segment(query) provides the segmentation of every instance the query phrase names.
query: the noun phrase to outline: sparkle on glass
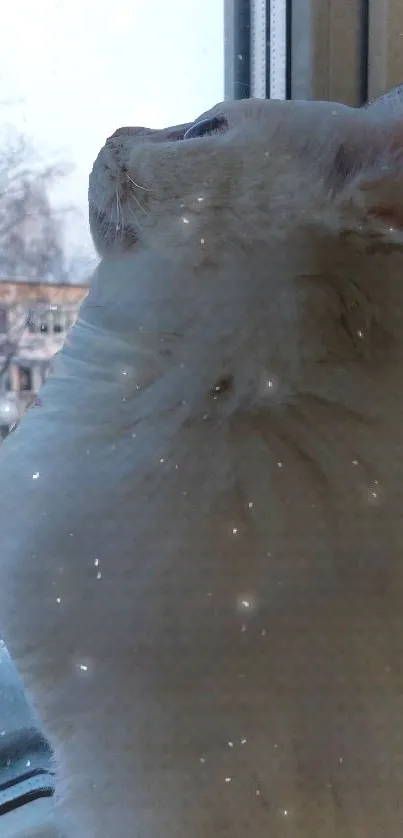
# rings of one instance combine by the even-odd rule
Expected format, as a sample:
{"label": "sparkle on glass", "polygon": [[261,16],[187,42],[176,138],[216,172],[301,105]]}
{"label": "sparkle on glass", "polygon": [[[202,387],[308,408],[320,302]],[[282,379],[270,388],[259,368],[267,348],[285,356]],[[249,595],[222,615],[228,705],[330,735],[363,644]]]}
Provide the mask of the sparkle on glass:
{"label": "sparkle on glass", "polygon": [[238,533],[238,528],[236,527],[235,526],[232,530],[232,534],[235,535]]}
{"label": "sparkle on glass", "polygon": [[278,461],[277,463],[277,467],[280,468],[282,468],[283,464],[281,461]]}
{"label": "sparkle on glass", "polygon": [[164,458],[160,458],[159,462],[162,463],[164,463]]}
{"label": "sparkle on glass", "polygon": [[206,761],[206,758],[203,756],[201,758],[200,756],[200,761],[203,765]]}
{"label": "sparkle on glass", "polygon": [[189,224],[190,222],[188,218],[184,216],[182,218],[182,222],[185,224]]}
{"label": "sparkle on glass", "polygon": [[28,759],[26,762],[26,767],[30,767],[31,763],[30,759],[29,761]]}
{"label": "sparkle on glass", "polygon": [[228,741],[228,747],[232,748],[234,747],[234,743],[232,741]]}
{"label": "sparkle on glass", "polygon": [[102,578],[102,572],[100,571],[98,571],[96,575],[96,579],[98,579],[98,580]]}
{"label": "sparkle on glass", "polygon": [[225,780],[226,783],[231,783],[232,779],[231,777],[226,777]]}
{"label": "sparkle on glass", "polygon": [[241,739],[241,745],[245,745],[247,743],[247,739],[246,738],[242,738],[244,739]]}
{"label": "sparkle on glass", "polygon": [[253,502],[249,502],[248,504],[248,508],[251,509],[252,509],[254,505]]}
{"label": "sparkle on glass", "polygon": [[59,597],[58,598],[57,596],[56,601],[59,605],[61,602],[61,598]]}
{"label": "sparkle on glass", "polygon": [[249,609],[251,606],[250,602],[247,600],[242,600],[240,604],[242,604],[240,605],[246,609]]}
{"label": "sparkle on glass", "polygon": [[99,560],[97,557],[94,561],[94,566],[97,567],[99,566]]}
{"label": "sparkle on glass", "polygon": [[79,664],[78,667],[79,670],[84,672],[88,671],[88,665],[84,664]]}
{"label": "sparkle on glass", "polygon": [[206,239],[202,238],[201,237],[200,242],[202,245],[205,244],[205,240]]}
{"label": "sparkle on glass", "polygon": [[32,479],[35,480],[39,478],[40,474],[39,470],[38,472],[33,473],[32,475]]}
{"label": "sparkle on glass", "polygon": [[362,330],[358,330],[357,332],[357,336],[360,338],[363,338],[363,332]]}

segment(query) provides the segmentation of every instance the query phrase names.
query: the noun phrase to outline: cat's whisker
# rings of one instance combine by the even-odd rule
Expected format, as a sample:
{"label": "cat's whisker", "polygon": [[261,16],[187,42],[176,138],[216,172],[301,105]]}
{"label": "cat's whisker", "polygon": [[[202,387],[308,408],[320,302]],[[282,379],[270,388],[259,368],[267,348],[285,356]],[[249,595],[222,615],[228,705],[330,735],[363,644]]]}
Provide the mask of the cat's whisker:
{"label": "cat's whisker", "polygon": [[130,206],[129,202],[127,202],[127,208],[129,212],[133,218],[136,226],[137,226],[140,231],[143,231],[143,228],[138,220],[138,219],[134,211]]}
{"label": "cat's whisker", "polygon": [[120,241],[124,240],[123,239],[123,233],[124,229],[123,220],[123,214],[120,197],[117,189],[116,191],[117,209],[117,220],[116,233],[120,232]]}
{"label": "cat's whisker", "polygon": [[146,217],[148,217],[148,213],[142,205],[132,190],[130,194],[134,200],[139,209],[141,210]]}
{"label": "cat's whisker", "polygon": [[134,180],[126,171],[126,176],[129,181],[137,188],[145,191],[149,191],[146,187],[142,186],[135,181]]}

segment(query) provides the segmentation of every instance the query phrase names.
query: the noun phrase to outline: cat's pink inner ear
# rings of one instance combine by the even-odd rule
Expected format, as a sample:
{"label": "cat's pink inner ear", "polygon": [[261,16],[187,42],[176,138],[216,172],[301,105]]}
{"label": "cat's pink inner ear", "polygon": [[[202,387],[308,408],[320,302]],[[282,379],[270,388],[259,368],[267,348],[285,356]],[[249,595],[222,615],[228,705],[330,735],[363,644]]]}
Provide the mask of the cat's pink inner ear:
{"label": "cat's pink inner ear", "polygon": [[380,225],[403,230],[403,105],[401,116],[391,115],[385,112],[377,114],[373,111],[369,122],[365,122],[346,139],[341,142],[333,158],[333,181],[337,191],[346,188],[351,196],[351,188],[361,196],[359,202],[360,206],[364,197],[366,211],[370,217],[379,219]]}
{"label": "cat's pink inner ear", "polygon": [[390,142],[382,149],[378,158],[363,167],[352,180],[352,188],[358,190],[359,204],[363,208],[362,200],[364,200],[365,211],[369,217],[379,220],[381,228],[388,227],[403,230],[403,149],[399,138],[399,145]]}
{"label": "cat's pink inner ear", "polygon": [[398,229],[403,230],[403,165],[400,170],[398,168],[394,171],[385,172],[376,178],[363,179],[360,184],[360,188],[365,195],[369,215],[378,219],[384,225]]}

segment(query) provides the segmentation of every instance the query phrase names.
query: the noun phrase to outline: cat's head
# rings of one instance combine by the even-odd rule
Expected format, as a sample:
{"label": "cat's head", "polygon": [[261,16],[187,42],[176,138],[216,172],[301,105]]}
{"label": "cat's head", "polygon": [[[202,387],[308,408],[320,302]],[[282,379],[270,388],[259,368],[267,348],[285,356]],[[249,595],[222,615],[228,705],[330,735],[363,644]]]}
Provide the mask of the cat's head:
{"label": "cat's head", "polygon": [[183,236],[183,228],[212,227],[215,235],[222,235],[224,241],[241,236],[245,241],[273,236],[273,228],[295,226],[296,207],[307,221],[317,221],[318,209],[324,226],[339,221],[339,232],[367,227],[385,234],[389,226],[398,226],[403,220],[403,201],[396,179],[400,180],[403,155],[403,110],[398,89],[394,95],[378,100],[365,109],[355,109],[329,102],[250,100],[220,103],[193,122],[161,130],[142,128],[120,128],[107,140],[94,163],[89,186],[89,209],[91,229],[99,253],[126,252],[148,241],[159,245],[157,238],[168,225],[171,247],[188,242],[189,236]]}
{"label": "cat's head", "polygon": [[232,277],[226,305],[231,305],[231,294],[241,300],[238,320],[234,314],[234,331],[242,332],[242,314],[248,311],[249,333],[270,335],[271,347],[290,343],[289,363],[299,366],[304,356],[318,364],[343,363],[381,353],[402,335],[403,285],[403,110],[399,91],[360,110],[328,102],[250,100],[222,103],[189,124],[158,131],[141,128],[121,128],[107,141],[94,164],[89,187],[90,224],[94,241],[102,258],[133,257],[145,250],[165,255],[192,271],[196,299],[204,277],[216,276],[218,288],[224,275]]}

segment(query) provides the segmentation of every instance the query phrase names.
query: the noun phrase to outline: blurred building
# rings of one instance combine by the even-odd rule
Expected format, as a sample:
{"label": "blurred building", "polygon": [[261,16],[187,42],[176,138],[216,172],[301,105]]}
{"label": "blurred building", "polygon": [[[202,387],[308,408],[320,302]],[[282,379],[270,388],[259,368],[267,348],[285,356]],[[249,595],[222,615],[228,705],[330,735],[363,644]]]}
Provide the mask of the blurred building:
{"label": "blurred building", "polygon": [[0,440],[5,437],[34,399],[48,373],[50,363],[53,357],[62,347],[68,330],[75,322],[80,305],[87,293],[88,287],[84,285],[50,284],[26,281],[1,280],[0,285]]}

